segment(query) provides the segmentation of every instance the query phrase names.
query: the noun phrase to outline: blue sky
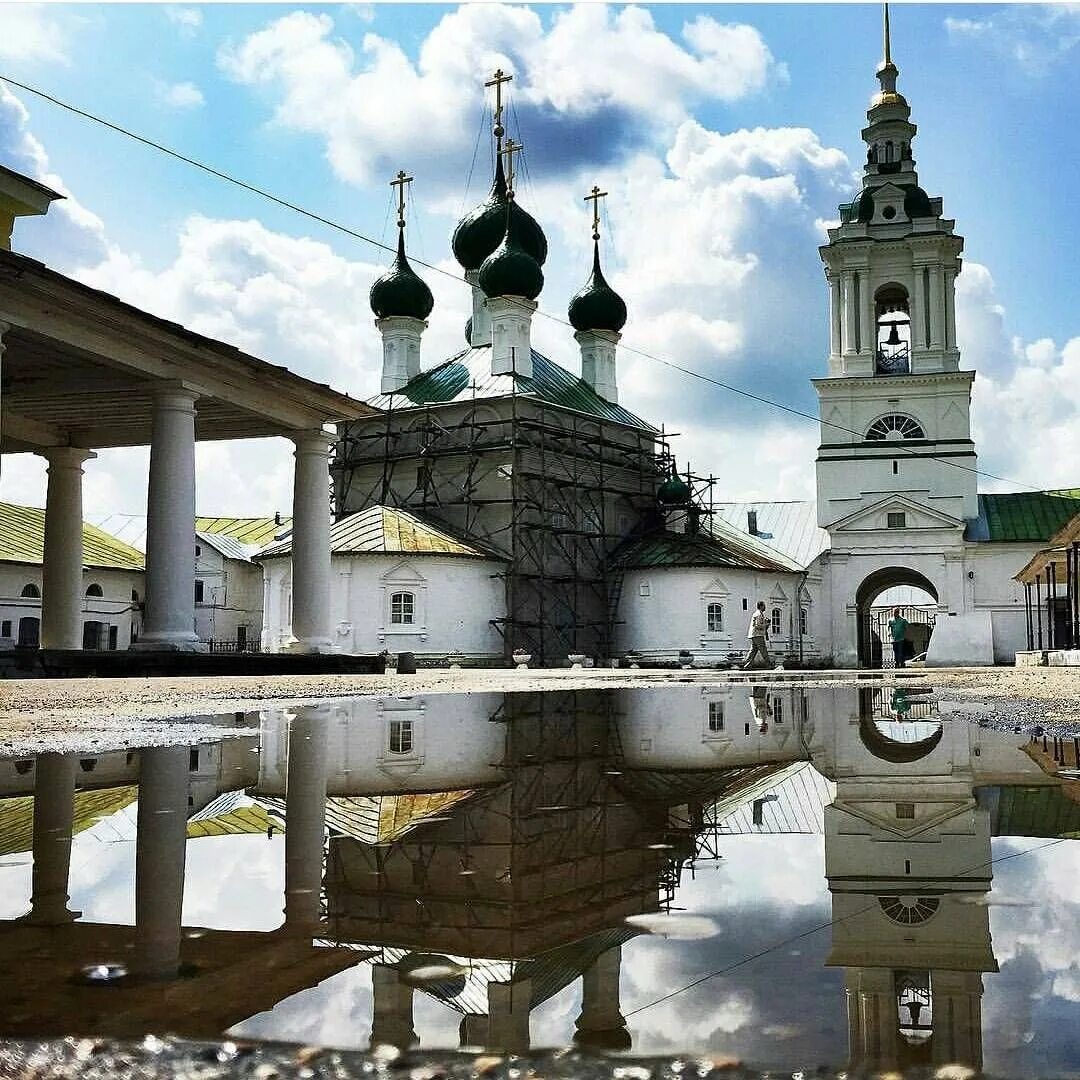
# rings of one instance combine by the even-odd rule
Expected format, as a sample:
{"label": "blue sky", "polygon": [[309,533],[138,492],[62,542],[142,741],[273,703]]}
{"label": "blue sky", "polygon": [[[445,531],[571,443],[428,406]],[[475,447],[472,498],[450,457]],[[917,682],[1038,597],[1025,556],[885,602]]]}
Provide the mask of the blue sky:
{"label": "blue sky", "polygon": [[[543,221],[552,249],[541,307],[559,317],[587,270],[587,221],[580,195],[595,181],[610,191],[604,265],[630,307],[625,342],[813,412],[810,378],[825,370],[826,296],[817,251],[823,225],[855,191],[865,113],[881,48],[878,4],[664,5],[638,7],[228,4],[9,5],[3,9],[0,70],[377,238],[389,238],[387,179],[400,166],[415,174],[409,250],[454,272],[447,241],[460,209],[476,203],[487,183],[488,146],[481,145],[470,188],[466,183],[481,116],[480,82],[496,61],[516,72],[510,128],[532,154],[521,200]],[[1071,255],[1077,248],[1078,126],[1060,122],[1077,96],[1080,13],[1063,5],[898,5],[893,12],[894,54],[919,132],[915,148],[922,184],[944,201],[967,245],[958,306],[964,365],[978,369],[975,423],[985,470],[1034,484],[1075,483],[1080,342]],[[87,213],[19,225],[15,247],[149,308],[362,397],[373,391],[379,348],[365,298],[380,252],[236,189],[18,90],[0,107],[0,161],[58,180]],[[816,428],[623,354],[623,403],[682,435],[682,455],[731,479],[722,497],[810,496]],[[200,508],[214,513],[288,509],[288,447],[200,449]],[[87,474],[90,509],[138,512],[144,500],[145,453],[105,453]],[[457,349],[465,305],[465,289],[426,270],[438,304],[423,348],[427,365]],[[0,496],[32,503],[44,497],[39,463],[6,464]],[[566,329],[539,319],[534,341],[570,368],[578,352]],[[256,483],[238,482],[254,463],[262,470]]]}

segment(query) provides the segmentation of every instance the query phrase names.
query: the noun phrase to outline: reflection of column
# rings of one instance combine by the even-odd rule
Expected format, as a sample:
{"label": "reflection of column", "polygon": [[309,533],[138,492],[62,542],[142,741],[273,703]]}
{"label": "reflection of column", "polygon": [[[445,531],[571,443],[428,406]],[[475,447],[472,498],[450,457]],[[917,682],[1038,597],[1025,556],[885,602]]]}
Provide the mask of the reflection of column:
{"label": "reflection of column", "polygon": [[494,1051],[521,1053],[528,1052],[530,1045],[529,1020],[532,1001],[531,979],[522,979],[507,983],[491,982],[488,986],[489,1026],[487,1049]]}
{"label": "reflection of column", "polygon": [[959,1063],[980,1072],[982,1067],[981,1001],[983,990],[981,974],[977,972],[935,971],[931,973],[933,993],[933,1065]]}
{"label": "reflection of column", "polygon": [[485,1014],[465,1013],[462,1018],[459,1028],[459,1042],[461,1048],[476,1049],[486,1047],[488,1043],[489,1031],[489,1017]]}
{"label": "reflection of column", "polygon": [[620,984],[621,946],[616,946],[603,952],[582,975],[582,1006],[576,1024],[575,1043],[596,1050],[630,1050],[631,1042],[620,1007]]}
{"label": "reflection of column", "polygon": [[333,436],[319,430],[294,432],[295,456],[292,538],[292,634],[296,641],[294,649],[301,652],[326,652],[331,648],[330,625],[330,482],[328,455]]}
{"label": "reflection of column", "polygon": [[330,711],[325,707],[302,707],[297,709],[289,727],[286,792],[285,863],[285,927],[298,932],[312,934],[320,920],[320,905],[325,839],[327,742]]}
{"label": "reflection of column", "polygon": [[895,1068],[897,1061],[898,1016],[893,974],[889,969],[864,968],[845,970],[849,1015],[849,1065],[851,1069],[873,1070]]}
{"label": "reflection of column", "polygon": [[372,967],[373,1007],[371,1049],[384,1044],[404,1050],[416,1046],[418,1041],[416,1033],[413,1028],[413,988],[401,980],[400,971],[396,967],[375,963]]}
{"label": "reflection of column", "polygon": [[42,925],[56,925],[68,922],[78,917],[78,913],[70,911],[67,906],[71,847],[74,815],[74,800],[77,754],[42,754],[36,759],[33,816],[33,846],[32,907],[28,917],[29,922]]}
{"label": "reflection of column", "polygon": [[135,907],[136,937],[136,971],[150,978],[174,978],[179,970],[187,830],[189,746],[141,749],[137,819]]}

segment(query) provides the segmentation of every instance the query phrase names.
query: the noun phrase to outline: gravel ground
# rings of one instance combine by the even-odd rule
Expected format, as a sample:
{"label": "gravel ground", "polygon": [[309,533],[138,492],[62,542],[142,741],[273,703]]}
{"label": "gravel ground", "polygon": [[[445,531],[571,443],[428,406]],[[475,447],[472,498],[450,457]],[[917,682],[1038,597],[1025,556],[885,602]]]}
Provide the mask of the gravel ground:
{"label": "gravel ground", "polygon": [[[0,681],[0,757],[54,750],[92,749],[101,752],[141,745],[201,741],[240,731],[230,729],[232,714],[268,707],[318,703],[356,695],[461,693],[646,687],[676,683],[713,684],[766,680],[775,685],[823,686],[850,685],[855,672],[742,672],[632,669],[541,670],[465,669],[461,670],[422,670],[416,675],[351,675],[151,679],[15,680]],[[1051,734],[1071,735],[1080,732],[1080,669],[1052,668],[910,669],[904,681],[926,679],[946,708],[1003,729],[1029,731],[1040,724]],[[885,686],[899,682],[892,672],[878,673]]]}

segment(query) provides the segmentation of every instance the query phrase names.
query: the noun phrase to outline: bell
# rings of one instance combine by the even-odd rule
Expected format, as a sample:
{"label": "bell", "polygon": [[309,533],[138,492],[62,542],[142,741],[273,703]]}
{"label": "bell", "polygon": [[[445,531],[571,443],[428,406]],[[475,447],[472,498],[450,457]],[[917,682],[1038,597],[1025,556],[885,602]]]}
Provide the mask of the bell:
{"label": "bell", "polygon": [[901,340],[898,333],[898,327],[896,323],[893,323],[890,328],[890,332],[885,344],[892,346],[896,346],[902,344]]}

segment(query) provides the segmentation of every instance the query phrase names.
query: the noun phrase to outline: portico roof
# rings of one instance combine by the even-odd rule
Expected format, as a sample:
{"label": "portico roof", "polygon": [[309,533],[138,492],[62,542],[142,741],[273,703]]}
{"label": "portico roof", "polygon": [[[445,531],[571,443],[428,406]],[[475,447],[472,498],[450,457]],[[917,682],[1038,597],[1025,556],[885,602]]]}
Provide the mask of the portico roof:
{"label": "portico roof", "polygon": [[9,453],[68,444],[90,448],[149,444],[153,401],[155,391],[183,385],[199,394],[195,437],[205,440],[281,435],[372,414],[374,410],[364,403],[228,345],[141,310],[109,294],[72,279],[29,257],[0,249],[0,321],[9,325],[3,336],[3,415],[0,450]]}

